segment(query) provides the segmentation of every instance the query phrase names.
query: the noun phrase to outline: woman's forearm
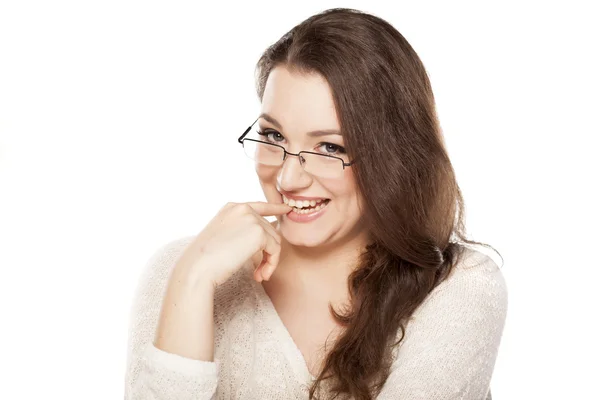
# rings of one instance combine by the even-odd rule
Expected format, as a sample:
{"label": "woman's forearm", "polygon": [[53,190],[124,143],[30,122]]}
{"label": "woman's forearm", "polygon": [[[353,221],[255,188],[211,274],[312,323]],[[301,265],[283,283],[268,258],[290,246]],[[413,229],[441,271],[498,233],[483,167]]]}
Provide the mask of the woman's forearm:
{"label": "woman's forearm", "polygon": [[213,361],[214,353],[214,323],[213,319],[214,305],[214,286],[209,279],[197,279],[194,275],[198,269],[192,270],[192,267],[184,264],[178,264],[174,268],[165,292],[154,341],[154,345],[161,350],[188,358],[205,361]]}

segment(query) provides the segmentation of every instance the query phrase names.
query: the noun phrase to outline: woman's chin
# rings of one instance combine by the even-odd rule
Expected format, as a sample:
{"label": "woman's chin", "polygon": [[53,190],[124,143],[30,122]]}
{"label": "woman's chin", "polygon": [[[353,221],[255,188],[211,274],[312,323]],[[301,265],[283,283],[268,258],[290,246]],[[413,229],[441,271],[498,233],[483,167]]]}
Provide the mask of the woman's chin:
{"label": "woman's chin", "polygon": [[287,243],[294,246],[311,247],[317,247],[323,244],[325,240],[325,237],[322,233],[315,235],[315,232],[301,232],[301,229],[296,228],[292,227],[286,227],[284,222],[280,229],[280,233]]}

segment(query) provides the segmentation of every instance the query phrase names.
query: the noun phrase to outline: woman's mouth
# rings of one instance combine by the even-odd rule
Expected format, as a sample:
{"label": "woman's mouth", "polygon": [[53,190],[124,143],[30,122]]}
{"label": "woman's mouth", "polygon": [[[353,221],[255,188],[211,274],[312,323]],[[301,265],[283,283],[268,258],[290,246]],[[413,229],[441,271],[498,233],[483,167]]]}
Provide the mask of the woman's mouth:
{"label": "woman's mouth", "polygon": [[326,207],[330,201],[329,198],[318,203],[314,206],[310,205],[307,207],[300,208],[293,206],[292,207],[292,212],[294,212],[301,215],[314,213]]}
{"label": "woman's mouth", "polygon": [[324,198],[320,199],[306,200],[299,200],[289,199],[282,194],[283,202],[292,207],[292,212],[301,215],[306,215],[310,214],[315,213],[324,208],[329,204],[330,200]]}

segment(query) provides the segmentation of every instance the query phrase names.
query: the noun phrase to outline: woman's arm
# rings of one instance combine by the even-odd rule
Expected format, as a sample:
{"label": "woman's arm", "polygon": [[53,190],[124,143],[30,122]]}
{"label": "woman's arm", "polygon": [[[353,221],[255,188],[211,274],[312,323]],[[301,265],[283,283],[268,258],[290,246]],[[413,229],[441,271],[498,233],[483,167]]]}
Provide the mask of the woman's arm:
{"label": "woman's arm", "polygon": [[487,395],[504,327],[508,300],[506,283],[500,269],[492,259],[486,256],[482,262],[475,266],[457,270],[451,280],[444,282],[434,290],[417,311],[407,329],[407,336],[401,344],[390,375],[378,399],[390,399],[409,398],[413,400],[485,400]]}
{"label": "woman's arm", "polygon": [[[133,300],[130,317],[125,385],[125,400],[162,400],[211,399],[215,394],[218,380],[217,373],[217,360],[212,361],[212,300],[212,293],[191,295],[182,288],[168,287],[170,275],[180,256],[194,237],[173,241],[164,246],[153,255],[144,269]],[[207,310],[195,319],[186,317],[186,303],[205,301]],[[210,320],[210,346],[204,346],[196,340],[182,340],[192,334],[204,334],[207,328],[204,324],[210,313]],[[161,312],[164,299],[168,307],[172,307],[177,311]],[[186,333],[181,321],[186,321],[187,327],[197,333]],[[158,330],[159,319],[163,328]],[[197,298],[202,295],[207,298]],[[205,356],[210,351],[210,357]]]}
{"label": "woman's arm", "polygon": [[169,353],[192,359],[212,362],[214,355],[214,323],[213,319],[215,287],[209,280],[199,277],[193,278],[199,270],[182,258],[180,258],[172,270],[172,275],[168,283],[159,319],[154,342],[155,347]]}

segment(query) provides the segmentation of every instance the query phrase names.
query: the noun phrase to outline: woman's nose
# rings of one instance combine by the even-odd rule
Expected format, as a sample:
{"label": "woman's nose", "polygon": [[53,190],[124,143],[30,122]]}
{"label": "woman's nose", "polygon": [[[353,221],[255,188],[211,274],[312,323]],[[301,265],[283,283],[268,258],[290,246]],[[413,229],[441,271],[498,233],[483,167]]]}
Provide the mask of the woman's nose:
{"label": "woman's nose", "polygon": [[306,172],[301,164],[301,159],[302,155],[298,156],[287,154],[278,174],[278,182],[281,188],[288,191],[293,191],[308,186],[312,181],[311,175]]}

